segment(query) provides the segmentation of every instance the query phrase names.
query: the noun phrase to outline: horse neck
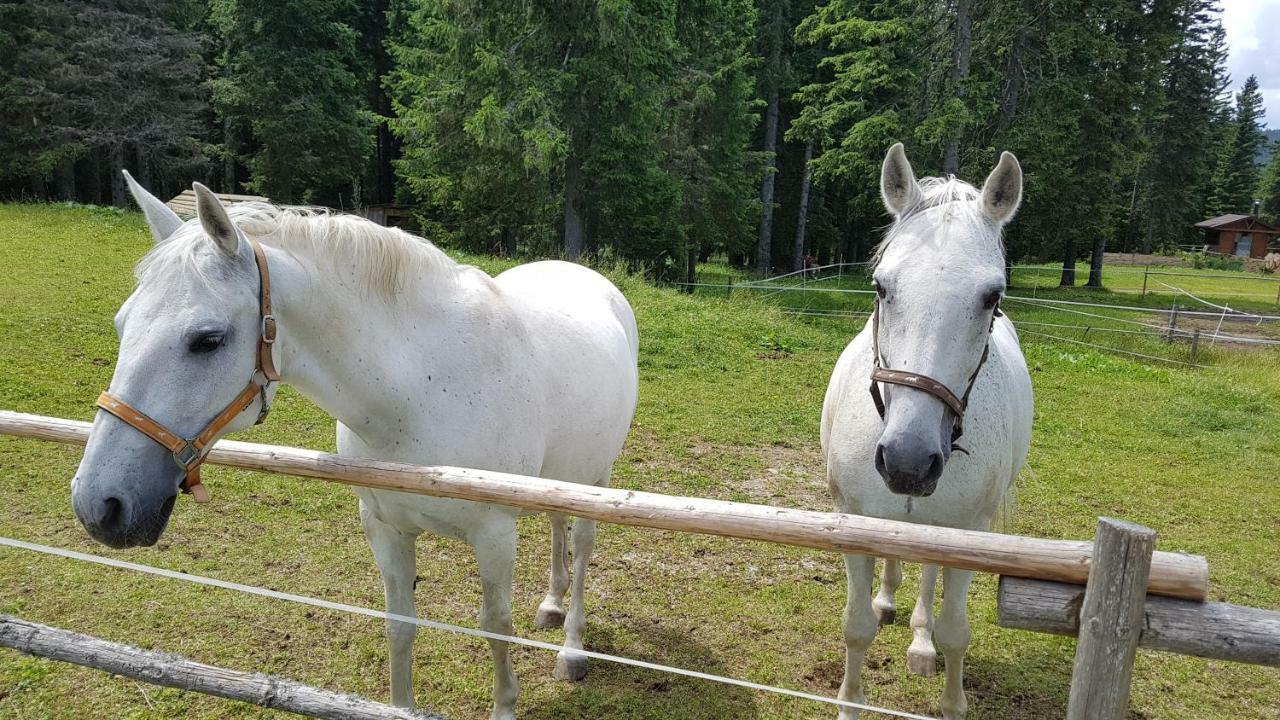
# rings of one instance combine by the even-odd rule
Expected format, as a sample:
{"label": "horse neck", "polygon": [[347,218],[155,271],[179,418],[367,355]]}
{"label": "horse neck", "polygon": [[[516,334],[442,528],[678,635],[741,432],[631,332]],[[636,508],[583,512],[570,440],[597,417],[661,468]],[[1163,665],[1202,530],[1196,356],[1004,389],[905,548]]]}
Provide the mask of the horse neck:
{"label": "horse neck", "polygon": [[393,296],[371,287],[367,279],[339,263],[323,270],[295,253],[268,247],[273,301],[280,328],[278,357],[282,379],[348,427],[361,428],[390,416],[388,411],[404,401],[416,376],[400,367],[409,356],[423,361],[427,342],[432,352],[445,353],[466,334],[447,330],[463,322],[470,299],[459,284],[425,290],[431,278],[422,276],[405,278],[402,291]]}

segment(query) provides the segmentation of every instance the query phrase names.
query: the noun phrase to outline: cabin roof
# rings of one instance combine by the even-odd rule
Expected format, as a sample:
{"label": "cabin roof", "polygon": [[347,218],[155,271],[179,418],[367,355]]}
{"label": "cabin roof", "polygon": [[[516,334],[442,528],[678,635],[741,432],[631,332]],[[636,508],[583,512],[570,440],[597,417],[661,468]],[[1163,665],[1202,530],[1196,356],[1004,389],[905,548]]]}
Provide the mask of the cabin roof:
{"label": "cabin roof", "polygon": [[1194,227],[1209,230],[1238,229],[1271,234],[1280,234],[1280,228],[1268,224],[1263,222],[1255,216],[1236,214],[1226,214],[1194,224]]}

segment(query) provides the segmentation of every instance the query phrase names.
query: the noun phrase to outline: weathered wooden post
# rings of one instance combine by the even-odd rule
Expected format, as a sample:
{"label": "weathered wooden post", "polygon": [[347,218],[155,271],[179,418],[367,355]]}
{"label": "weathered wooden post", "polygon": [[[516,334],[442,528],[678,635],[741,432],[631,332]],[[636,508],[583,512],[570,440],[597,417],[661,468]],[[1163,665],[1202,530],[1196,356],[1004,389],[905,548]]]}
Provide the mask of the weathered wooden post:
{"label": "weathered wooden post", "polygon": [[1122,720],[1127,714],[1133,665],[1143,625],[1143,609],[1156,535],[1155,530],[1112,518],[1099,518],[1083,605],[1066,720]]}
{"label": "weathered wooden post", "polygon": [[1169,316],[1169,324],[1167,329],[1165,341],[1171,343],[1175,336],[1178,317],[1178,303],[1175,301],[1172,306]]}
{"label": "weathered wooden post", "polygon": [[727,282],[726,295],[726,299],[731,299],[732,295],[733,288],[734,282],[732,277],[729,277]]}
{"label": "weathered wooden post", "polygon": [[1149,263],[1144,269],[1144,274],[1142,290],[1141,296],[1145,298],[1147,290],[1147,285],[1148,277],[1150,269]]}

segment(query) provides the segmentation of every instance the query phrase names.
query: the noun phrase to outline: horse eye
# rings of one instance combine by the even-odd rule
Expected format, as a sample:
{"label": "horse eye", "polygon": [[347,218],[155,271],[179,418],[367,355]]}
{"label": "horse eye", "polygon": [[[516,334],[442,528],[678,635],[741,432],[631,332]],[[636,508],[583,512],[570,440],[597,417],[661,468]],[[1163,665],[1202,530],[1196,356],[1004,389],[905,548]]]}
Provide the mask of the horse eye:
{"label": "horse eye", "polygon": [[872,284],[879,298],[884,299],[886,296],[886,290],[882,285],[877,282]]}
{"label": "horse eye", "polygon": [[983,303],[985,309],[993,309],[999,302],[1002,295],[1001,291],[995,290],[997,291],[992,291],[985,296]]}
{"label": "horse eye", "polygon": [[219,333],[208,333],[199,336],[192,340],[189,345],[189,351],[194,354],[205,354],[210,353],[218,349],[223,344],[223,335]]}

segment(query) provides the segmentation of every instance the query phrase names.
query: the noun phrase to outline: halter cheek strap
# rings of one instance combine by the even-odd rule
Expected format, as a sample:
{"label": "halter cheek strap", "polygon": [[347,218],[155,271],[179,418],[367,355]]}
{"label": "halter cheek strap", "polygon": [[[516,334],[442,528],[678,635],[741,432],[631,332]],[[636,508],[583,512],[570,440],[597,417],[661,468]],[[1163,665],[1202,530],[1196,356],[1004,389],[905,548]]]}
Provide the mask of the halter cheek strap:
{"label": "halter cheek strap", "polygon": [[271,311],[270,279],[267,259],[260,243],[250,238],[260,281],[260,332],[257,345],[255,371],[244,389],[193,438],[184,438],[112,394],[103,391],[95,404],[168,450],[178,466],[184,470],[183,491],[192,495],[197,503],[209,502],[210,496],[200,478],[200,467],[206,457],[207,449],[225,428],[257,399],[261,401],[260,410],[255,424],[263,423],[270,409],[267,396],[267,387],[281,378],[274,364],[272,349],[277,337],[276,321]]}
{"label": "halter cheek strap", "polygon": [[923,374],[884,368],[878,340],[879,330],[880,306],[877,298],[872,315],[873,368],[871,373],[870,394],[881,420],[885,417],[886,405],[879,386],[882,382],[916,389],[935,397],[953,412],[952,451],[968,452],[957,444],[963,433],[963,421],[969,399],[979,373],[989,358],[991,333],[994,328],[995,318],[1003,315],[998,304],[994,308],[986,342],[979,363],[969,378],[963,396],[958,397],[943,383]]}

